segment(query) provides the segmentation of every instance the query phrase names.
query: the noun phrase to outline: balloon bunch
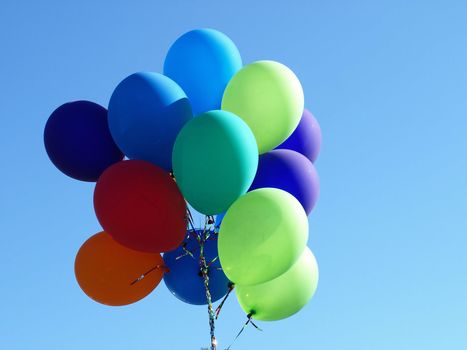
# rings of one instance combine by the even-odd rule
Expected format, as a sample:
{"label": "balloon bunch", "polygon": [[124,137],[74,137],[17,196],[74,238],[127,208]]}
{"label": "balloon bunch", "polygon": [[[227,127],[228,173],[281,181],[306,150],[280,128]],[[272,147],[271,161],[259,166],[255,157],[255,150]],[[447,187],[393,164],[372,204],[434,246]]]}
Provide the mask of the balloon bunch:
{"label": "balloon bunch", "polygon": [[[321,133],[317,120],[304,107],[304,96],[300,82],[289,68],[275,61],[258,61],[244,66],[235,44],[226,35],[211,29],[199,29],[183,34],[169,49],[164,65],[164,73],[141,72],[130,75],[118,84],[109,100],[108,109],[90,101],[78,101],[65,104],[56,109],[48,119],[44,133],[45,150],[57,168],[70,177],[84,181],[97,181],[93,195],[95,212],[103,231],[89,238],[78,251],[75,262],[75,273],[79,285],[88,296],[101,303],[114,306],[130,304],[146,296],[164,279],[166,285],[177,298],[191,304],[207,304],[211,329],[211,348],[215,350],[214,321],[216,314],[211,304],[229,294],[234,288],[240,304],[250,320],[279,320],[290,316],[300,310],[314,294],[318,280],[317,262],[308,247],[308,215],[315,205],[319,192],[319,179],[313,164],[319,153]],[[205,226],[197,228],[186,202],[205,216]]]}

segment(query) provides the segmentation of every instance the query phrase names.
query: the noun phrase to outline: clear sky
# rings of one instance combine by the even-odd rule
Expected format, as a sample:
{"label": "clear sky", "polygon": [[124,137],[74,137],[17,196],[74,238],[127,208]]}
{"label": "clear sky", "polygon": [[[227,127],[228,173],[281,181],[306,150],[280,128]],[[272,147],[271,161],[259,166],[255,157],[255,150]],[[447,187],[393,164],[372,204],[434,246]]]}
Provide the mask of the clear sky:
{"label": "clear sky", "polygon": [[[320,285],[314,299],[300,313],[282,322],[260,323],[263,333],[248,327],[232,349],[400,350],[465,349],[467,340],[467,2],[463,0],[354,0],[294,0],[282,1],[226,0],[48,1],[1,0],[0,8],[0,101],[2,168],[0,179],[0,349],[165,349],[198,349],[209,344],[206,308],[190,306],[172,297],[163,284],[145,300],[124,308],[109,308],[93,302],[82,293],[74,279],[73,265],[76,252],[85,239],[100,230],[92,208],[93,184],[74,181],[56,170],[45,155],[42,139],[43,127],[50,113],[63,102],[85,98],[106,105],[116,84],[127,75],[140,70],[161,71],[163,58],[171,42],[187,30],[208,26],[223,31],[237,43],[245,63],[260,59],[274,59],[291,67],[301,80],[306,96],[306,106],[317,116],[323,131],[323,148],[316,165],[321,178],[321,197],[310,218],[310,245],[320,264]],[[218,323],[219,350],[228,346],[246,318],[234,298],[229,299]]]}

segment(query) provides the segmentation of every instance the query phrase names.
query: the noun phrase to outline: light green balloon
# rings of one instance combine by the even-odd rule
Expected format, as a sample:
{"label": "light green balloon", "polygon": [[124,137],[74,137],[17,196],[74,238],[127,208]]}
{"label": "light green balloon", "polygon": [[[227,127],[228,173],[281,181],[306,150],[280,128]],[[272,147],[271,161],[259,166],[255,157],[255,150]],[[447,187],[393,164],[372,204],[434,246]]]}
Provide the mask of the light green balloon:
{"label": "light green balloon", "polygon": [[221,109],[233,112],[244,120],[252,130],[257,141],[259,152],[261,154],[273,149],[290,136],[298,124],[304,109],[304,96],[301,84],[295,74],[287,67],[280,63],[272,61],[257,61],[242,68],[229,82],[224,92]]}
{"label": "light green balloon", "polygon": [[177,184],[185,198],[197,211],[207,215],[211,215],[225,212],[232,203],[249,189],[256,173],[258,162],[258,154],[256,142],[253,134],[245,122],[235,115],[229,112],[220,110],[214,110],[202,114],[191,120],[184,126],[178,135],[173,149],[172,158],[173,171]]}
{"label": "light green balloon", "polygon": [[278,320],[286,318],[296,313],[304,307],[313,296],[317,288],[319,276],[318,266],[315,258],[311,250],[307,247],[297,262],[286,272],[280,276],[272,280],[265,283],[249,286],[236,285],[236,294],[240,304],[243,309],[247,314],[253,313],[252,317],[257,320],[270,321]]}
{"label": "light green balloon", "polygon": [[282,190],[274,188],[261,188],[248,193],[241,197],[228,209],[220,227],[218,242],[218,251],[221,264],[224,272],[231,281],[237,284],[248,285],[266,282],[280,275],[289,269],[297,260],[305,248],[308,237],[308,223],[307,216],[302,206],[297,199],[290,194]]}

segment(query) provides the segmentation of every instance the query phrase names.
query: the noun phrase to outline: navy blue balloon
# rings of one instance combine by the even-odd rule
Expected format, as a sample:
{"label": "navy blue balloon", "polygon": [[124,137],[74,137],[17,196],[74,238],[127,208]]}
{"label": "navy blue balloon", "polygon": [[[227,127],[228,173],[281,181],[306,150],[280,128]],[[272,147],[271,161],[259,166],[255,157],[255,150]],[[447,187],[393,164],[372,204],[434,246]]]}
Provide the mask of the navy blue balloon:
{"label": "navy blue balloon", "polygon": [[175,140],[179,132],[186,122],[192,118],[192,112],[190,104],[183,90],[171,79],[158,73],[146,72],[134,73],[126,78],[117,86],[112,95],[109,104],[109,123],[110,131],[115,141],[128,158],[148,161],[169,171],[172,167],[172,151]]}
{"label": "navy blue balloon", "polygon": [[104,170],[113,164],[123,159],[123,154],[119,149],[112,138],[109,129],[106,109],[98,104],[88,101],[77,101],[64,104],[56,109],[49,118],[46,124],[44,132],[44,142],[47,154],[55,166],[66,175],[78,180],[93,182],[97,180]]}
{"label": "navy blue balloon", "polygon": [[293,195],[302,205],[308,215],[315,205],[319,195],[319,179],[315,168],[309,159],[297,152],[290,150],[274,150],[260,156],[257,173],[252,185],[248,191],[260,188],[271,187],[281,189],[286,191]]}
{"label": "navy blue balloon", "polygon": [[164,63],[164,74],[171,78],[180,85],[187,95],[191,103],[195,115],[211,110],[220,109],[223,94],[227,84],[233,76],[242,66],[241,56],[236,46],[225,34],[213,29],[198,29],[186,33],[176,40],[169,50]]}
{"label": "navy blue balloon", "polygon": [[[193,257],[185,254],[182,246],[173,251],[164,253],[163,258],[166,266],[170,271],[164,274],[164,281],[167,287],[175,297],[186,303],[197,305],[203,305],[207,304],[206,293],[199,263],[200,249],[194,233],[192,232],[189,237],[183,242],[186,244],[185,248],[193,254]],[[222,270],[219,259],[218,259],[209,266],[208,274],[209,278],[209,286],[212,302],[219,300],[227,293],[229,286],[229,281]],[[204,250],[204,255],[208,264],[218,256],[217,245],[217,239],[212,239],[205,241]]]}
{"label": "navy blue balloon", "polygon": [[321,130],[318,122],[311,112],[305,109],[303,113],[300,121],[297,127],[291,135],[280,145],[275,148],[278,149],[289,149],[300,153],[307,157],[311,162],[315,162],[319,154],[322,137]]}

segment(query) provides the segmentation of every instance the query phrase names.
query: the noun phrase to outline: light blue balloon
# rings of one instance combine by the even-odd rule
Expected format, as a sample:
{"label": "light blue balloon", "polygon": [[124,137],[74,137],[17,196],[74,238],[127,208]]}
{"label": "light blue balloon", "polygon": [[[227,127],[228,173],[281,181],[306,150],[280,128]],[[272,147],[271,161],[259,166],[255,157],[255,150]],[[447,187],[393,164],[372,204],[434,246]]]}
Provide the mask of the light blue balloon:
{"label": "light blue balloon", "polygon": [[193,116],[190,104],[185,93],[175,82],[162,74],[150,72],[140,72],[131,75],[124,79],[115,89],[110,99],[108,111],[108,121],[111,134],[115,142],[128,158],[148,161],[169,171],[172,169],[172,151],[175,140],[180,130]]}
{"label": "light blue balloon", "polygon": [[180,85],[187,95],[191,103],[195,115],[211,110],[220,109],[223,94],[227,84],[233,76],[242,66],[241,56],[235,44],[224,34],[214,29],[198,29],[186,33],[176,40],[169,50],[164,63],[164,73]]}

